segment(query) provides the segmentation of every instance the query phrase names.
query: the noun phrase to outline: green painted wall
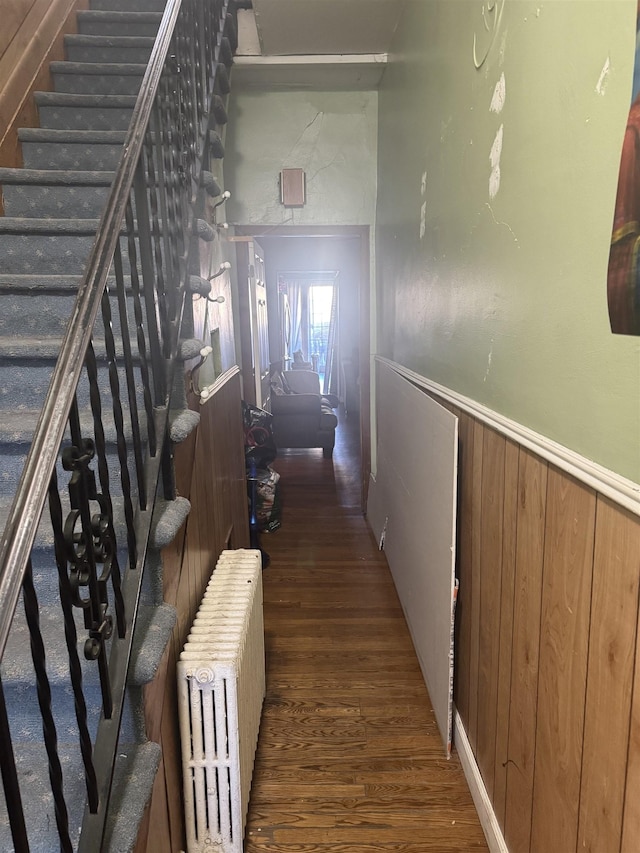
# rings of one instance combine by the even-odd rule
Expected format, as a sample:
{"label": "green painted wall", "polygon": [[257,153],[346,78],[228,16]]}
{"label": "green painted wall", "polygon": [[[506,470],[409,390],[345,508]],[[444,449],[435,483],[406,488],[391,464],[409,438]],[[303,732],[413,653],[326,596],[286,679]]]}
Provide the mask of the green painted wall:
{"label": "green painted wall", "polygon": [[[379,150],[377,227],[379,351],[430,378],[460,392],[631,479],[640,482],[640,339],[610,334],[606,298],[606,274],[620,150],[630,98],[635,39],[636,0],[497,0],[484,25],[481,12],[492,4],[478,0],[407,0],[379,97]],[[424,204],[424,233],[421,238],[421,209]],[[499,97],[504,74],[504,99]]]}
{"label": "green painted wall", "polygon": [[[377,92],[332,92],[280,91],[276,92],[241,92],[230,98],[230,114],[226,141],[225,184],[234,196],[227,204],[227,216],[230,221],[241,224],[316,225],[373,224],[375,215],[377,154]],[[307,203],[303,208],[285,208],[280,204],[279,175],[282,168],[302,168],[306,171]]]}

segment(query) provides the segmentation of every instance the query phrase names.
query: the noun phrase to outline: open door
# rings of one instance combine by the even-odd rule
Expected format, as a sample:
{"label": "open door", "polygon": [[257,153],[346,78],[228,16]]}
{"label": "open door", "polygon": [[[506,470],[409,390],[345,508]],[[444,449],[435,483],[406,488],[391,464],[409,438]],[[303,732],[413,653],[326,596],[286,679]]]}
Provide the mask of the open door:
{"label": "open door", "polygon": [[243,385],[243,396],[246,401],[262,408],[268,404],[268,379],[270,363],[266,284],[265,275],[264,253],[258,241],[252,237],[235,237],[237,260],[238,294],[238,315],[241,369]]}

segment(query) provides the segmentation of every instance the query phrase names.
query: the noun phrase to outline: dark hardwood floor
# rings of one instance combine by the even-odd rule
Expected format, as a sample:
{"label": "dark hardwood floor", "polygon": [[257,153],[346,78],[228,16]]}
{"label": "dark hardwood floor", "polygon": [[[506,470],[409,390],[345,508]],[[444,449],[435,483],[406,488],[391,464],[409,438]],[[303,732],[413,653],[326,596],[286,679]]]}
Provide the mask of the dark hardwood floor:
{"label": "dark hardwood floor", "polygon": [[274,466],[281,475],[283,510],[281,530],[262,537],[262,546],[271,556],[271,565],[264,572],[267,688],[245,840],[245,853],[282,852],[372,853],[379,851],[460,853],[488,849],[456,753],[448,762],[388,567],[361,513],[357,418],[342,418],[333,460],[323,460],[321,450],[282,450]]}

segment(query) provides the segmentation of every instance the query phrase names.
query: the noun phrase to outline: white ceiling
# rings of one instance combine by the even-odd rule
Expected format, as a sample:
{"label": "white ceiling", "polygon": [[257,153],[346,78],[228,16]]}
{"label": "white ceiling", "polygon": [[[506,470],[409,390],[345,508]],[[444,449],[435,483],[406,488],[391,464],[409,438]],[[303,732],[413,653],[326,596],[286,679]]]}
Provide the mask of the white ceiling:
{"label": "white ceiling", "polygon": [[253,12],[239,12],[239,47],[234,66],[234,86],[251,89],[270,89],[362,90],[378,88],[386,63],[387,55],[403,4],[402,0],[253,0]]}

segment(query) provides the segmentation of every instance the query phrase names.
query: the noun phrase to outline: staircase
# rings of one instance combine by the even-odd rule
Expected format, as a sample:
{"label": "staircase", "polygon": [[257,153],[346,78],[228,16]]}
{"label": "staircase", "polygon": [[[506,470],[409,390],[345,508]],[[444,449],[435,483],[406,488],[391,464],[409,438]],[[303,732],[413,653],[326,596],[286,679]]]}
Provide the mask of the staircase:
{"label": "staircase", "polygon": [[[139,271],[146,262],[136,195],[121,233],[122,267],[111,266],[101,316],[92,333],[92,350],[81,375],[63,446],[78,442],[78,435],[93,440],[97,454],[90,464],[99,484],[87,503],[113,512],[105,540],[117,542],[109,584],[113,637],[101,633],[102,657],[87,660],[87,645],[97,640],[85,624],[85,611],[68,600],[88,599],[92,581],[74,577],[72,551],[80,548],[81,511],[75,528],[66,529],[75,503],[68,486],[73,475],[60,455],[7,641],[0,668],[25,826],[11,828],[9,818],[16,811],[15,792],[0,796],[0,850],[132,850],[160,757],[160,746],[145,739],[141,688],[154,677],[177,614],[162,601],[162,548],[169,543],[189,513],[188,502],[171,494],[170,443],[186,436],[198,417],[185,410],[180,368],[173,383],[165,360],[148,369],[155,350],[148,310],[171,317],[171,306],[149,305]],[[5,216],[0,218],[0,530],[4,530],[51,379],[119,162],[139,91],[162,19],[165,0],[91,0],[91,10],[77,13],[78,34],[65,36],[66,61],[50,63],[55,91],[35,93],[41,127],[19,130],[25,168],[0,170]],[[101,666],[106,667],[118,633],[118,574],[127,606],[131,597],[134,609],[119,616],[123,635],[137,613],[118,740],[117,715],[107,720]],[[100,847],[84,825],[91,826],[95,809],[87,805],[87,750],[97,765],[105,752],[98,737],[104,732],[117,745],[113,787],[105,830],[97,829]],[[144,495],[154,426],[165,412],[167,445],[157,436],[164,493]],[[220,156],[220,124],[226,120],[223,98],[229,88],[224,63],[220,63],[207,139]],[[162,267],[170,268],[171,242],[166,218],[146,247],[146,261],[159,280]],[[219,54],[229,65],[235,45],[231,16],[227,14],[225,31],[232,44],[219,33]],[[152,401],[150,387],[166,378],[173,393]],[[192,239],[214,239],[213,229],[195,219]],[[185,284],[206,295],[208,286],[193,269]],[[148,540],[136,546],[135,529],[148,515]],[[147,148],[147,168],[161,169],[161,151]],[[210,195],[220,194],[218,183],[206,172],[201,184]],[[198,353],[198,341],[182,345],[184,359]],[[98,574],[114,555],[106,552],[97,568]],[[198,3],[184,0],[193,18]],[[72,679],[83,682],[81,694],[73,690]],[[106,791],[98,784],[98,799],[104,804]],[[136,578],[143,561],[145,566],[142,583]],[[185,101],[184,91],[167,93]]]}

